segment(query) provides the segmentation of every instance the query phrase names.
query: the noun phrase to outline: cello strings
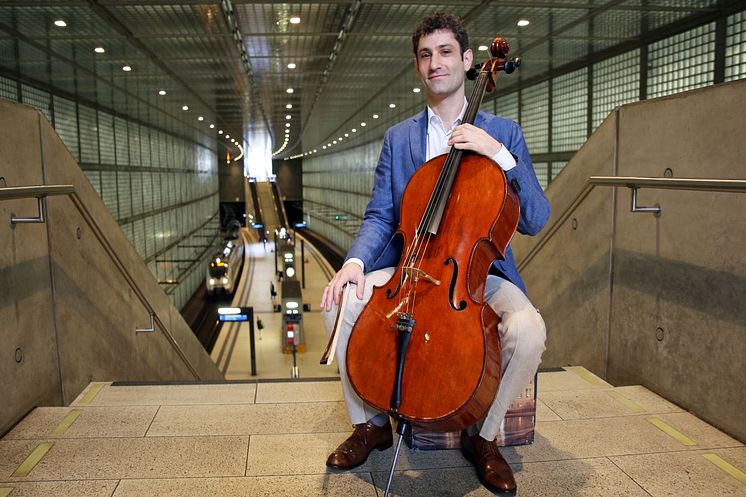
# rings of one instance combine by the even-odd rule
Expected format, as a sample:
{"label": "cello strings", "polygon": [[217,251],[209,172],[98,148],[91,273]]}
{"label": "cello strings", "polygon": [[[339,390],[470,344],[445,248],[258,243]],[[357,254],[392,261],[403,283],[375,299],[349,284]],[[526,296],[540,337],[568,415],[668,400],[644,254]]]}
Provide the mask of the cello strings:
{"label": "cello strings", "polygon": [[[420,272],[432,235],[429,231],[436,212],[440,210],[439,205],[446,201],[443,196],[450,193],[464,153],[452,146],[449,150],[448,155],[440,172],[434,188],[414,237],[407,249],[404,261],[404,267],[413,267]],[[473,124],[489,77],[490,73],[485,71],[480,72],[467,105],[462,123]],[[417,285],[420,277],[414,277],[414,288],[408,289],[409,284],[407,280],[409,276],[405,270],[402,276],[399,303],[401,304],[402,295],[406,296],[406,311],[411,314],[415,306]],[[415,264],[411,264],[413,256]]]}

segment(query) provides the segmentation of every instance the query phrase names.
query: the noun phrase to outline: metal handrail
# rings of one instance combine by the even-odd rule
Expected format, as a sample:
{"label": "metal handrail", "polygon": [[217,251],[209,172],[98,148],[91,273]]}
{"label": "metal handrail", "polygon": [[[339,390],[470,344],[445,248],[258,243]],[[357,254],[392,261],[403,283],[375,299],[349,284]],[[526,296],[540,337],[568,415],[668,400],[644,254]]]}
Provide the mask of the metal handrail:
{"label": "metal handrail", "polygon": [[729,192],[746,192],[746,180],[736,179],[677,178],[604,176],[590,176],[583,189],[550,227],[544,230],[540,239],[531,248],[518,264],[519,271],[523,270],[534,257],[592,191],[596,186],[611,187],[626,187],[631,189],[632,195],[632,212],[652,212],[660,215],[660,207],[637,207],[636,202],[637,190],[641,188],[685,190],[694,191]]}
{"label": "metal handrail", "polygon": [[200,380],[200,375],[191,363],[174,337],[158,316],[147,298],[140,289],[125,265],[114,250],[96,222],[77,194],[73,185],[38,185],[34,186],[12,187],[0,188],[0,201],[5,200],[25,198],[36,198],[40,199],[54,195],[68,195],[73,203],[95,235],[109,257],[134,293],[148,312],[150,317],[150,328],[146,329],[136,328],[136,332],[154,331],[155,325],[162,330],[163,334],[195,378]]}

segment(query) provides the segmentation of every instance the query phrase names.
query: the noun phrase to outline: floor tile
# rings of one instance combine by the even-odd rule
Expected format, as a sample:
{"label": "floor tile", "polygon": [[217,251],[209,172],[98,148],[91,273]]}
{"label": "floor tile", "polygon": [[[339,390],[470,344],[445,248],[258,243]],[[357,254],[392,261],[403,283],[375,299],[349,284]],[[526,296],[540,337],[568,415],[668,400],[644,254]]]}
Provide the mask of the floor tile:
{"label": "floor tile", "polygon": [[620,389],[564,390],[539,393],[541,401],[562,419],[580,419],[675,412],[681,412],[681,409],[641,387],[635,389],[630,388]]}
{"label": "floor tile", "polygon": [[672,412],[685,412],[682,408],[673,403],[668,401],[662,397],[648,389],[640,385],[616,387],[613,389],[627,398],[644,407],[647,412],[663,413]]}
{"label": "floor tile", "polygon": [[319,403],[265,404],[250,405],[212,406],[162,406],[148,432],[148,436],[239,435],[265,433],[299,433],[336,432],[349,429],[350,425],[342,402],[325,402]]}
{"label": "floor tile", "polygon": [[655,415],[690,437],[697,436],[698,445],[691,448],[686,447],[647,421],[648,415],[605,418],[541,422],[537,424],[535,440],[533,445],[507,448],[505,454],[509,462],[518,461],[521,457],[525,461],[546,461],[619,455],[690,450],[700,448],[721,447],[739,445],[734,440],[688,414]]}
{"label": "floor tile", "polygon": [[701,495],[724,497],[746,497],[746,484],[737,480],[713,464],[702,456],[703,453],[714,453],[746,473],[746,447],[736,449],[719,449],[707,451],[693,451],[672,453],[635,455],[611,457],[610,460],[636,481],[653,497]]}
{"label": "floor tile", "polygon": [[693,448],[735,447],[745,445],[722,432],[693,415],[687,412],[679,413],[667,413],[654,416],[660,419],[667,423],[697,443]]}
{"label": "floor tile", "polygon": [[606,458],[580,459],[564,461],[525,463],[516,469],[516,479],[520,494],[535,497],[648,497],[647,493],[632,479]]}
{"label": "floor tile", "polygon": [[34,450],[40,442],[36,440],[7,440],[3,439],[0,443],[0,479],[9,478]]}
{"label": "floor tile", "polygon": [[[87,438],[118,437],[140,437],[144,436],[158,409],[156,406],[131,407],[78,407],[74,408],[60,407],[51,407],[37,408],[30,414],[9,433],[5,436],[5,440],[16,439],[24,439]],[[64,432],[60,434],[53,433],[59,424],[65,420],[67,416],[77,411],[79,414]]]}
{"label": "floor tile", "polygon": [[537,405],[536,418],[537,422],[546,421],[553,421],[562,419],[543,402],[539,399],[537,399]]}
{"label": "floor tile", "polygon": [[343,474],[303,475],[288,477],[279,476],[271,477],[257,477],[208,479],[202,478],[151,480],[122,480],[113,497],[202,497],[209,496],[232,497],[315,497],[323,496],[336,497],[377,497],[370,474],[347,473]]}
{"label": "floor tile", "polygon": [[[431,497],[435,496],[442,497],[494,497],[494,494],[487,490],[479,481],[473,466],[469,465],[468,467],[424,470],[413,470],[397,471],[394,475],[391,488],[392,496],[397,497]],[[383,495],[387,484],[389,475],[388,471],[382,472],[373,472],[373,478],[379,495]]]}
{"label": "floor tile", "polygon": [[[298,435],[256,435],[251,437],[248,460],[247,475],[266,475],[322,473],[336,470],[328,470],[325,465],[326,460],[330,453],[350,435],[351,430],[339,433],[321,433]],[[456,467],[470,464],[461,455],[459,450],[422,451],[412,450],[402,444],[398,465],[399,469]],[[374,450],[364,464],[352,470],[354,472],[389,471],[394,453],[393,447],[383,451]]]}
{"label": "floor tile", "polygon": [[117,486],[118,481],[114,480],[97,480],[93,481],[75,481],[53,482],[20,482],[0,483],[0,489],[5,488],[14,488],[8,497],[54,497],[59,496],[82,497],[110,497]]}
{"label": "floor tile", "polygon": [[[23,481],[142,478],[237,476],[244,475],[248,441],[248,437],[183,437],[179,438],[84,439],[57,440],[49,451]],[[0,452],[5,444],[22,443],[18,441],[2,441],[0,445]],[[8,478],[4,470],[2,478],[13,481],[17,478]]]}
{"label": "floor tile", "polygon": [[[647,493],[606,458],[536,463],[529,463],[522,465],[512,465],[518,489],[518,495],[536,497],[648,497]],[[494,495],[483,487],[477,478],[475,469],[471,466],[463,468],[451,468],[439,470],[405,471],[396,473],[392,485],[394,495],[402,497],[459,496],[487,497]],[[381,496],[385,488],[388,477],[388,472],[373,473],[373,478]]]}
{"label": "floor tile", "polygon": [[[541,398],[543,392],[548,392],[564,390],[574,390],[595,389],[612,388],[612,386],[599,380],[602,383],[592,383],[570,370],[563,371],[540,372],[538,376],[537,387],[538,396]],[[583,368],[580,369],[587,371]]]}
{"label": "floor tile", "polygon": [[324,381],[322,382],[305,382],[261,383],[257,385],[256,403],[277,403],[300,402],[321,402],[334,401],[339,402],[343,401],[342,388],[340,381]]}
{"label": "floor tile", "polygon": [[[106,385],[93,399],[91,403],[84,405],[99,406],[116,406],[127,405],[131,406],[148,405],[240,404],[253,404],[257,385],[248,383],[224,384],[153,385],[143,386],[112,386]],[[82,405],[81,401],[90,386],[70,405],[75,406]]]}

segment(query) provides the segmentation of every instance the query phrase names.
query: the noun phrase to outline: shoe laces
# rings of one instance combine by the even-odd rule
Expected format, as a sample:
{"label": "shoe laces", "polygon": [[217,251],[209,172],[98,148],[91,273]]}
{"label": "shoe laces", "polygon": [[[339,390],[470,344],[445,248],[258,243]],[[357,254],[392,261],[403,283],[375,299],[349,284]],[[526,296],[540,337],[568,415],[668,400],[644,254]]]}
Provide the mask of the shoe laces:
{"label": "shoe laces", "polygon": [[497,446],[494,441],[489,441],[485,440],[478,436],[476,437],[480,439],[479,448],[480,456],[484,457],[485,456],[494,456],[501,457]]}

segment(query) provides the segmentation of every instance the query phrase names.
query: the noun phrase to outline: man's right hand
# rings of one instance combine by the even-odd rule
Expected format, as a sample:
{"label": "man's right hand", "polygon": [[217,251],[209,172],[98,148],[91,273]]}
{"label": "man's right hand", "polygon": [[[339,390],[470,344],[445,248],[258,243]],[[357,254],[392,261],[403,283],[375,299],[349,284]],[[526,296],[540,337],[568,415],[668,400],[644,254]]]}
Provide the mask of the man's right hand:
{"label": "man's right hand", "polygon": [[362,300],[363,296],[365,279],[364,273],[360,265],[354,262],[350,262],[342,267],[331,280],[324,290],[320,306],[323,310],[331,311],[333,303],[339,305],[342,291],[344,286],[348,283],[352,283],[356,284],[356,295],[358,299]]}

